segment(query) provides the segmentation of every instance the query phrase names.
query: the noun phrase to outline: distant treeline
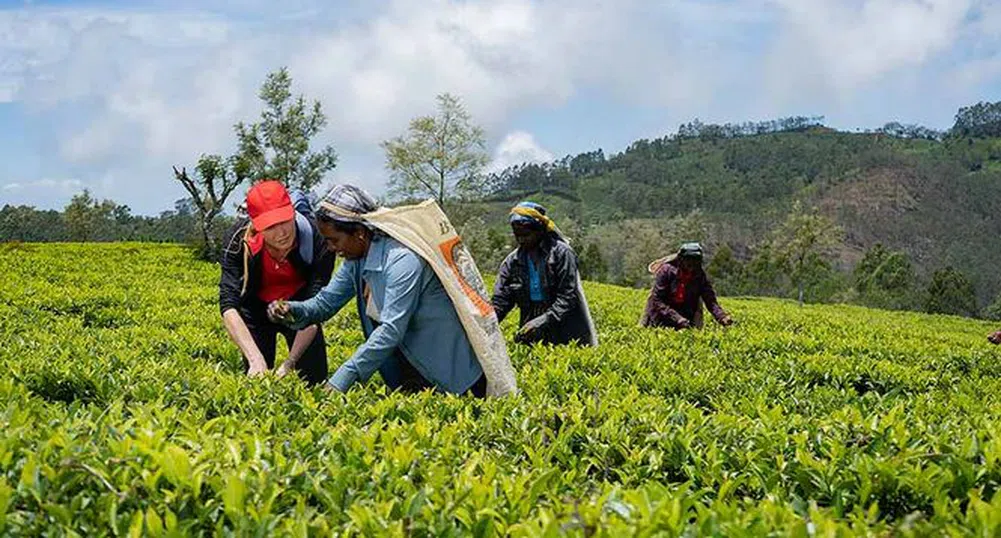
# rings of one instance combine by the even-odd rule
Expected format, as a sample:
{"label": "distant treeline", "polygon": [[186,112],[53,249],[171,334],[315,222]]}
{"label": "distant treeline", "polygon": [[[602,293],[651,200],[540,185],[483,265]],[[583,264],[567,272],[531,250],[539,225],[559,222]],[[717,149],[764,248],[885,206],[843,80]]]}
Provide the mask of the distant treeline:
{"label": "distant treeline", "polygon": [[[196,215],[189,199],[182,199],[177,201],[173,210],[162,211],[158,216],[133,215],[129,207],[110,200],[96,200],[87,190],[73,197],[63,211],[41,210],[25,205],[4,205],[0,210],[0,241],[41,242],[68,242],[75,241],[98,242],[128,241],[188,243],[199,249],[196,228]],[[220,236],[232,222],[232,218],[221,218],[216,224]]]}
{"label": "distant treeline", "polygon": [[[1001,249],[995,247],[1001,228],[1001,103],[978,103],[958,110],[953,127],[946,131],[892,122],[879,128],[851,133],[825,127],[823,116],[799,116],[769,121],[716,125],[695,120],[679,127],[677,133],[651,140],[637,140],[620,153],[608,156],[600,149],[541,163],[524,163],[490,175],[482,193],[445,208],[472,247],[482,270],[490,273],[512,246],[505,213],[513,202],[527,197],[546,204],[561,227],[572,237],[586,278],[628,286],[648,286],[647,264],[685,240],[702,240],[711,254],[709,264],[722,293],[795,297],[802,290],[809,301],[845,301],[883,307],[1001,317],[996,299],[1001,292]],[[179,200],[173,209],[154,216],[135,216],[127,207],[109,200],[97,201],[87,191],[73,198],[63,211],[44,211],[23,205],[0,208],[0,241],[104,241],[129,240],[197,243],[195,210],[190,200]],[[829,255],[815,260],[805,285],[777,252],[779,235],[797,204],[843,230]],[[230,225],[231,217],[216,221],[217,236]]]}

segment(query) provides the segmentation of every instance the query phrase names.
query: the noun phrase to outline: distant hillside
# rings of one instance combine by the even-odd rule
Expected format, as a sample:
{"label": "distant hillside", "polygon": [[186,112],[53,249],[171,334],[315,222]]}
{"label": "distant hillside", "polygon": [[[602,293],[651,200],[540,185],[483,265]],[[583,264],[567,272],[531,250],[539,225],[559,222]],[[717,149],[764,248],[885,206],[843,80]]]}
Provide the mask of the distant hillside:
{"label": "distant hillside", "polygon": [[787,215],[795,199],[815,208],[845,228],[845,239],[837,265],[846,274],[875,243],[908,254],[919,278],[927,279],[933,271],[951,265],[967,276],[974,286],[981,306],[987,306],[1001,291],[1001,141],[1001,106],[1000,102],[987,111],[964,109],[957,115],[957,126],[947,133],[895,124],[867,133],[838,132],[823,126],[817,118],[794,118],[761,124],[714,126],[696,122],[681,127],[678,134],[654,140],[638,140],[623,152],[607,158],[601,150],[568,157],[554,163],[516,166],[492,177],[491,191],[482,204],[483,221],[493,224],[492,234],[504,234],[503,213],[516,200],[530,198],[548,204],[555,219],[576,234],[578,251],[588,250],[601,256],[605,280],[623,284],[642,284],[642,267],[681,239],[697,236],[714,251],[725,245],[744,263],[752,258],[756,246]]}

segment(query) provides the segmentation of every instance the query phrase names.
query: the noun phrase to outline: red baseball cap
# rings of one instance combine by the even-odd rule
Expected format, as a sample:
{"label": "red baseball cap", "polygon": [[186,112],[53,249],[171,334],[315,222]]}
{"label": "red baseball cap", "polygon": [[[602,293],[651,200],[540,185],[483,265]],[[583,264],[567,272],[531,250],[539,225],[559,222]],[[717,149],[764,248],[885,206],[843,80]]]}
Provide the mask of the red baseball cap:
{"label": "red baseball cap", "polygon": [[281,181],[265,180],[253,185],[247,194],[247,211],[255,230],[262,231],[276,224],[292,220],[294,216],[294,208],[288,193]]}

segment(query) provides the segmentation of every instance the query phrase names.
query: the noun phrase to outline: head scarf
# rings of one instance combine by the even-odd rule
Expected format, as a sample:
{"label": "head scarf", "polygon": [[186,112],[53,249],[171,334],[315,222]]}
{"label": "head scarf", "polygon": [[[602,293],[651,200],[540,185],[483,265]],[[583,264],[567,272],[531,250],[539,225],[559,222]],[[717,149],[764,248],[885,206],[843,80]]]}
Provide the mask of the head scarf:
{"label": "head scarf", "polygon": [[366,224],[361,216],[379,209],[379,205],[373,197],[363,190],[355,186],[339,184],[334,186],[324,197],[319,205],[318,213],[324,218],[342,222]]}
{"label": "head scarf", "polygon": [[546,215],[547,210],[544,206],[530,201],[523,201],[510,210],[510,216],[509,220],[511,224],[525,224],[540,227],[546,231],[552,233],[556,233],[562,237],[562,234],[553,220]]}
{"label": "head scarf", "polygon": [[677,252],[668,255],[657,259],[651,262],[648,266],[649,273],[653,274],[657,274],[664,264],[670,264],[675,265],[681,258],[688,257],[696,258],[701,262],[703,258],[703,251],[700,243],[696,242],[688,242],[682,244]]}
{"label": "head scarf", "polygon": [[678,252],[678,258],[695,258],[701,261],[703,257],[703,250],[701,244],[697,242],[688,242],[682,244]]}

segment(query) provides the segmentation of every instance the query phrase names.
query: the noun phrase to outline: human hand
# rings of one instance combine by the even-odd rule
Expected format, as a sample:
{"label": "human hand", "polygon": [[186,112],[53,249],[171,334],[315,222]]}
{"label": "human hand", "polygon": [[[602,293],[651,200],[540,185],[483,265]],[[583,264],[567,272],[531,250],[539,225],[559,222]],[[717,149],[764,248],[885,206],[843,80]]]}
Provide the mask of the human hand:
{"label": "human hand", "polygon": [[265,374],[268,370],[267,365],[263,360],[259,359],[250,361],[250,366],[247,373],[248,377],[257,377]]}
{"label": "human hand", "polygon": [[687,329],[691,327],[691,324],[689,320],[685,318],[681,318],[677,323],[678,329]]}
{"label": "human hand", "polygon": [[295,365],[288,360],[285,360],[279,367],[276,372],[276,375],[279,379],[284,377],[290,373],[294,368]]}
{"label": "human hand", "polygon": [[521,343],[526,343],[532,340],[535,335],[539,332],[546,323],[546,318],[544,314],[528,321],[517,333],[515,337],[515,341]]}
{"label": "human hand", "polygon": [[267,308],[267,315],[270,320],[275,323],[288,323],[292,321],[291,308],[288,302],[284,300],[279,300],[270,302]]}
{"label": "human hand", "polygon": [[545,325],[546,321],[546,316],[542,315],[532,319],[527,322],[522,328],[520,332],[530,335],[538,331]]}
{"label": "human hand", "polygon": [[734,321],[731,316],[728,314],[722,317],[719,321],[720,325],[724,326],[724,327],[733,325]]}

